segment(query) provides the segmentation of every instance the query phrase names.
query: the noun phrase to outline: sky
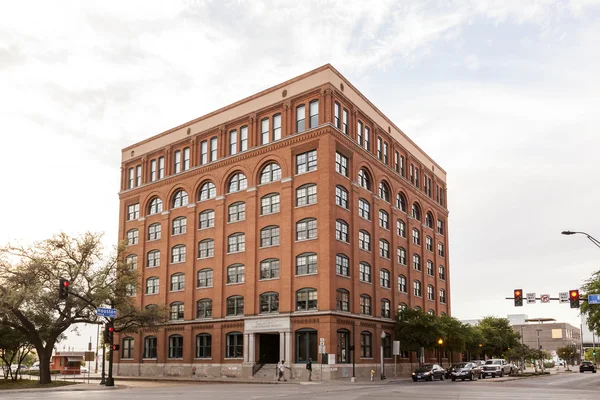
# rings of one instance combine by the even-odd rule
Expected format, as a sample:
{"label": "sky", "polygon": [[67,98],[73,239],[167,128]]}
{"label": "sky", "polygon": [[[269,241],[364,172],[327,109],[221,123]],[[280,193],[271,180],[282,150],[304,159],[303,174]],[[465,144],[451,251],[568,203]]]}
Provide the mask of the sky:
{"label": "sky", "polygon": [[[600,142],[600,0],[359,1],[150,1],[111,2],[101,1],[21,1],[4,4],[0,19],[0,164],[2,179],[0,243],[31,243],[61,231],[74,235],[90,230],[103,233],[107,248],[117,242],[121,149],[329,62],[448,172],[448,220],[452,315],[460,319],[523,313],[531,317],[549,317],[579,325],[577,311],[564,304],[538,304],[515,308],[509,299],[515,289],[551,295],[577,288],[600,267],[600,250],[582,235],[562,236],[561,230],[585,231],[600,238],[598,167]],[[83,327],[60,345],[84,349],[96,327]]]}

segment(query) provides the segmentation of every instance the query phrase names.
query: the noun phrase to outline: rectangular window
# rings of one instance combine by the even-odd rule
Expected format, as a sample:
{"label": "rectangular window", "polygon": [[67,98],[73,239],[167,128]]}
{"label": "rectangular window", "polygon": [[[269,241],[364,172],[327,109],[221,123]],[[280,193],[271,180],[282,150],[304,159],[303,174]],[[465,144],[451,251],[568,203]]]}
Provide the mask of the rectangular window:
{"label": "rectangular window", "polygon": [[346,209],[348,209],[348,192],[342,188],[338,186],[336,188],[336,204]]}
{"label": "rectangular window", "polygon": [[339,129],[341,128],[340,117],[340,106],[337,102],[335,103],[334,104],[334,126]]}
{"label": "rectangular window", "polygon": [[412,164],[410,164],[410,170],[409,168],[410,174],[410,180],[413,185],[414,185],[415,180],[414,173],[414,165]]}
{"label": "rectangular window", "polygon": [[398,151],[397,153],[396,151],[394,154],[394,162],[395,170],[398,174],[400,172],[399,155]]}
{"label": "rectangular window", "polygon": [[281,114],[278,114],[273,117],[273,128],[272,139],[273,141],[280,140],[281,138]]}
{"label": "rectangular window", "polygon": [[132,189],[134,186],[134,168],[129,168],[128,175],[128,189]]}
{"label": "rectangular window", "polygon": [[157,163],[155,159],[154,159],[150,161],[150,181],[152,182],[156,180],[157,178]]}
{"label": "rectangular window", "polygon": [[371,282],[371,266],[365,263],[361,263],[359,266],[359,277],[360,281],[366,282],[369,283]]}
{"label": "rectangular window", "polygon": [[317,151],[313,150],[308,152],[296,155],[296,173],[299,174],[316,170],[317,168]]}
{"label": "rectangular window", "polygon": [[155,337],[147,337],[144,341],[144,351],[143,358],[148,359],[152,359],[157,358],[157,338]]}
{"label": "rectangular window", "polygon": [[296,132],[299,133],[304,131],[305,129],[305,107],[306,106],[302,105],[296,108]]}
{"label": "rectangular window", "polygon": [[347,177],[348,177],[348,158],[344,156],[337,152],[336,153],[336,171],[341,174]]}
{"label": "rectangular window", "polygon": [[261,215],[266,215],[279,212],[280,210],[280,194],[274,194],[266,196],[261,199]]}
{"label": "rectangular window", "polygon": [[318,100],[315,100],[309,103],[309,127],[312,128],[318,126],[319,109],[319,105]]}
{"label": "rectangular window", "polygon": [[158,160],[158,179],[160,179],[164,178],[165,174],[165,160],[163,156],[160,156]]}
{"label": "rectangular window", "polygon": [[244,151],[248,150],[248,128],[249,127],[245,126],[240,129],[240,151]]}
{"label": "rectangular window", "polygon": [[405,175],[405,162],[404,156],[400,156],[400,175],[404,177]]}
{"label": "rectangular window", "polygon": [[342,129],[342,132],[347,135],[348,135],[348,111],[345,109],[343,109]]}
{"label": "rectangular window", "polygon": [[208,142],[205,140],[201,142],[201,147],[200,164],[203,165],[207,163],[208,161]]}
{"label": "rectangular window", "polygon": [[364,146],[364,148],[368,151],[370,151],[370,129],[367,127],[365,127]]}
{"label": "rectangular window", "polygon": [[127,220],[134,220],[139,218],[139,203],[137,204],[129,205],[128,208]]}
{"label": "rectangular window", "polygon": [[406,265],[406,251],[404,248],[400,247],[398,249],[398,263],[402,265]]}
{"label": "rectangular window", "polygon": [[358,121],[357,126],[357,140],[358,144],[362,147],[364,144],[363,127],[363,123],[360,121]]}
{"label": "rectangular window", "polygon": [[384,151],[383,162],[387,165],[389,162],[388,145],[388,143],[386,142],[384,142]]}
{"label": "rectangular window", "polygon": [[415,167],[415,185],[418,189],[419,185],[419,172],[418,168]]}
{"label": "rectangular window", "polygon": [[176,174],[180,172],[181,172],[181,151],[178,150],[174,152],[174,173]]}
{"label": "rectangular window", "polygon": [[141,186],[142,182],[142,167],[143,166],[139,165],[137,166],[136,167],[136,186]]}
{"label": "rectangular window", "polygon": [[237,153],[237,131],[235,130],[231,130],[229,136],[229,155],[233,155]]}
{"label": "rectangular window", "polygon": [[[214,227],[215,213],[213,210],[208,210],[200,213],[199,224],[199,229],[205,229],[209,228]],[[244,205],[244,202],[240,204]],[[230,209],[231,211],[231,206]]]}
{"label": "rectangular window", "polygon": [[443,221],[442,221],[438,219],[437,222],[437,230],[439,234],[444,235],[444,225]]}
{"label": "rectangular window", "polygon": [[184,171],[189,169],[190,167],[190,149],[189,147],[185,147],[183,151],[183,163],[182,170]]}
{"label": "rectangular window", "polygon": [[349,260],[346,256],[336,255],[336,273],[340,275],[347,276],[349,276]]}
{"label": "rectangular window", "polygon": [[218,148],[217,150],[218,141],[217,137],[212,137],[210,143],[210,161],[214,161],[217,160],[217,154]]}
{"label": "rectangular window", "polygon": [[269,120],[270,119],[266,118],[261,121],[261,144],[265,144],[269,143]]}
{"label": "rectangular window", "polygon": [[383,144],[382,139],[378,137],[377,140],[377,156],[381,161],[383,158],[383,148],[382,150]]}
{"label": "rectangular window", "polygon": [[301,187],[296,190],[296,206],[299,207],[314,204],[317,202],[317,185],[306,185]]}
{"label": "rectangular window", "polygon": [[361,357],[364,358],[372,358],[372,337],[370,333],[361,333]]}

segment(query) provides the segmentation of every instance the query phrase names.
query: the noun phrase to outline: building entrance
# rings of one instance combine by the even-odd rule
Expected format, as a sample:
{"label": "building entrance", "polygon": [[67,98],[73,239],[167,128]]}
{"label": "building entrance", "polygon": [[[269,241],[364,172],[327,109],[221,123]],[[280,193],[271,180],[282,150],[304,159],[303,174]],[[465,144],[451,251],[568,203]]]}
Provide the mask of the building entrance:
{"label": "building entrance", "polygon": [[274,364],[279,362],[284,357],[280,355],[280,337],[279,333],[272,334],[268,333],[259,333],[259,352],[258,359],[264,358],[264,364]]}

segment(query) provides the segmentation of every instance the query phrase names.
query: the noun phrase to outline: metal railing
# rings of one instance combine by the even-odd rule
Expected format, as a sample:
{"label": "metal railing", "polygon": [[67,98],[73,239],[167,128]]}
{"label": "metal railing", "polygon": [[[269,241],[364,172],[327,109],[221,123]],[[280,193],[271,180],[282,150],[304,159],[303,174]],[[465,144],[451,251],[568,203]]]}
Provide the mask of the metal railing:
{"label": "metal railing", "polygon": [[263,354],[259,359],[258,361],[254,363],[252,371],[252,376],[253,376],[266,364],[265,359],[266,361],[266,354]]}

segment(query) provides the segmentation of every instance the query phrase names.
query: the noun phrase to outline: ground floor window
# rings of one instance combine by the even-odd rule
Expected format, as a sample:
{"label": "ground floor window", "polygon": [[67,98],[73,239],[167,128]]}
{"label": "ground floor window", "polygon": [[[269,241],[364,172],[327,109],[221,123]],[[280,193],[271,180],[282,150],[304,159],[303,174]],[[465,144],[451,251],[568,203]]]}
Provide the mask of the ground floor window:
{"label": "ground floor window", "polygon": [[180,335],[173,335],[169,337],[168,358],[183,358],[183,337]]}
{"label": "ground floor window", "polygon": [[242,333],[237,332],[233,332],[226,335],[226,358],[243,358],[243,337]]}
{"label": "ground floor window", "polygon": [[122,353],[121,358],[124,359],[129,359],[133,358],[134,340],[134,339],[130,337],[127,337],[122,340]]}
{"label": "ground floor window", "polygon": [[350,357],[350,332],[345,329],[341,329],[337,331],[338,346],[337,357],[337,363],[347,363],[351,362]]}
{"label": "ground floor window", "polygon": [[309,358],[311,358],[313,362],[317,361],[318,346],[317,339],[317,331],[312,329],[302,329],[295,332],[295,363],[307,363]]}
{"label": "ground floor window", "polygon": [[196,358],[211,358],[211,334],[200,334],[196,336]]}
{"label": "ground floor window", "polygon": [[386,334],[382,344],[383,348],[384,358],[392,358],[392,338],[390,334]]}
{"label": "ground floor window", "polygon": [[364,358],[372,358],[372,336],[370,332],[364,331],[366,332],[361,332],[361,357]]}
{"label": "ground floor window", "polygon": [[153,336],[149,337],[144,338],[144,351],[143,358],[147,358],[152,359],[157,358],[157,338]]}

